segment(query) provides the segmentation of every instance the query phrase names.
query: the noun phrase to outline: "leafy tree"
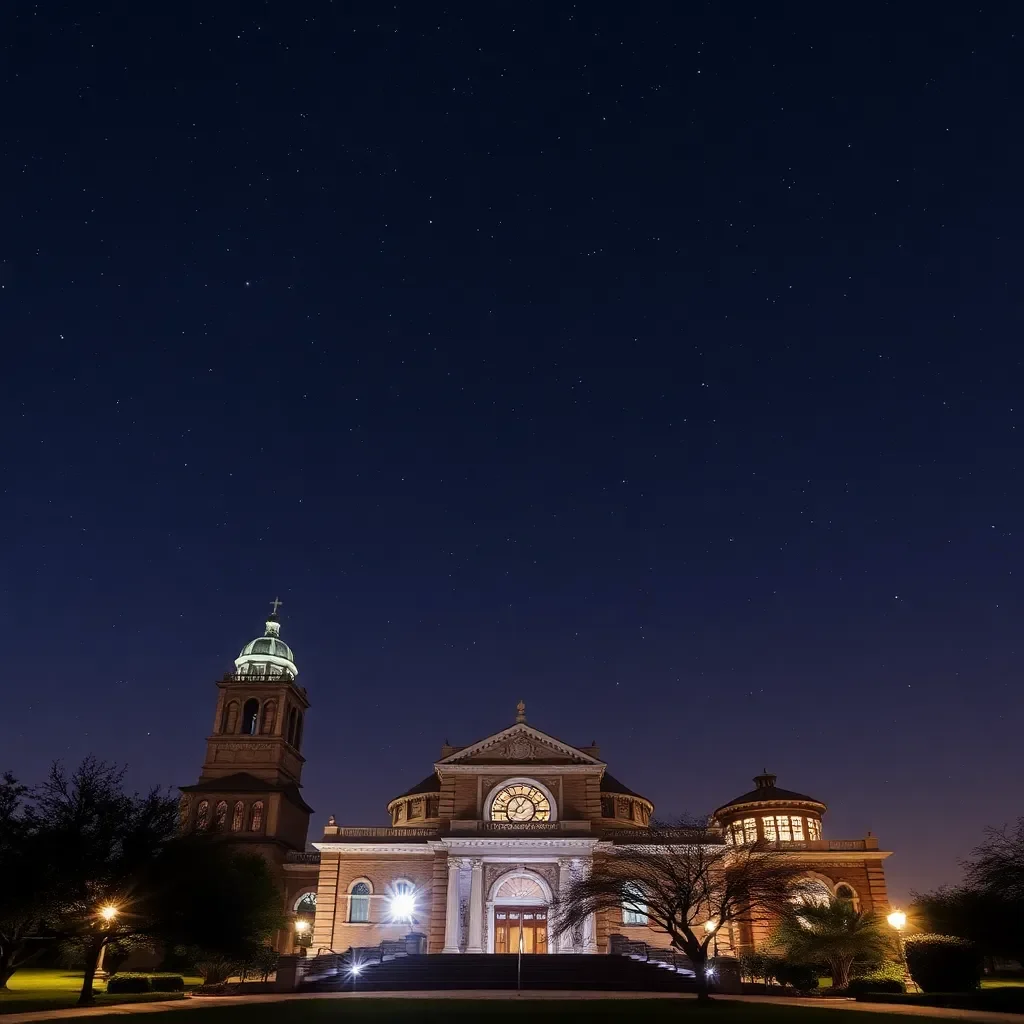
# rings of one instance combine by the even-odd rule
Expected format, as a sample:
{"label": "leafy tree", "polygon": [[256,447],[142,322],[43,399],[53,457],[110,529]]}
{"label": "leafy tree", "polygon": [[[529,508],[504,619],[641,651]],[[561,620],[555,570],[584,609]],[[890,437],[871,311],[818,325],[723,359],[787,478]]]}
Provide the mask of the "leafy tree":
{"label": "leafy tree", "polygon": [[849,984],[853,962],[879,962],[892,954],[891,940],[882,921],[877,915],[857,910],[851,901],[840,899],[813,899],[798,901],[790,905],[780,919],[773,942],[786,951],[787,959],[796,963],[822,963],[830,970],[834,989],[845,989]]}
{"label": "leafy tree", "polygon": [[53,765],[47,778],[34,796],[31,814],[38,833],[53,852],[53,864],[60,876],[58,905],[50,909],[51,924],[62,937],[81,940],[85,948],[85,971],[79,1004],[93,1002],[93,983],[100,953],[109,942],[146,932],[153,919],[146,914],[145,902],[152,894],[144,883],[153,881],[151,869],[159,854],[178,834],[177,802],[155,789],[142,796],[123,792],[123,769],[89,757],[70,775],[59,762]]}
{"label": "leafy tree", "polygon": [[29,791],[8,772],[0,777],[0,879],[6,880],[0,888],[0,990],[5,989],[10,976],[35,954],[30,948],[30,938],[37,935],[50,909],[56,880],[53,876],[52,865],[43,847],[27,801]]}
{"label": "leafy tree", "polygon": [[554,934],[580,931],[591,914],[628,907],[644,911],[651,922],[668,933],[674,945],[690,958],[695,972],[699,999],[708,999],[707,962],[712,935],[704,925],[713,920],[718,928],[736,919],[782,912],[794,890],[794,869],[762,843],[731,847],[723,842],[720,831],[709,826],[705,820],[692,820],[670,828],[655,825],[636,836],[637,844],[616,844],[610,856],[594,863],[591,874],[572,881],[558,897],[553,908]]}
{"label": "leafy tree", "polygon": [[81,947],[85,969],[80,1004],[93,1002],[93,982],[100,954],[109,946],[115,957],[134,943],[150,941],[199,947],[211,954],[252,962],[254,947],[264,943],[283,922],[282,903],[268,863],[256,855],[238,855],[217,834],[181,834],[176,800],[156,789],[144,795],[124,793],[122,769],[88,757],[73,773],[56,763],[45,782],[31,794],[7,776],[0,785],[0,873],[19,882],[0,891],[0,968],[8,975],[23,960],[26,937],[44,928],[68,947]]}
{"label": "leafy tree", "polygon": [[973,942],[984,954],[1024,960],[1024,932],[1019,925],[1024,916],[1024,817],[1014,825],[986,830],[984,840],[965,864],[965,880],[960,886],[941,888],[930,893],[916,894],[912,914],[914,922],[929,932],[959,937]]}

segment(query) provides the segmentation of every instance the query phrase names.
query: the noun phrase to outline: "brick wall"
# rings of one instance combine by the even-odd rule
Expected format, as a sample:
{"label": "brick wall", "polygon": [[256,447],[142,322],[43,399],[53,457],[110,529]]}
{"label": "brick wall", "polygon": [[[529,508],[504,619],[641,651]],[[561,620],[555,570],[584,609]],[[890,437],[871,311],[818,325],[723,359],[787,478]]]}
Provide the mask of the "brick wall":
{"label": "brick wall", "polygon": [[[312,949],[329,948],[341,953],[351,946],[374,946],[385,940],[395,940],[414,930],[431,935],[434,915],[434,857],[421,855],[390,855],[377,857],[325,852],[322,856],[318,884],[317,910],[314,927]],[[415,923],[390,921],[387,895],[392,884],[399,879],[407,879],[413,883],[419,895]],[[369,923],[348,922],[349,908],[348,890],[353,881],[367,879],[371,885]],[[443,905],[441,930],[443,935]]]}

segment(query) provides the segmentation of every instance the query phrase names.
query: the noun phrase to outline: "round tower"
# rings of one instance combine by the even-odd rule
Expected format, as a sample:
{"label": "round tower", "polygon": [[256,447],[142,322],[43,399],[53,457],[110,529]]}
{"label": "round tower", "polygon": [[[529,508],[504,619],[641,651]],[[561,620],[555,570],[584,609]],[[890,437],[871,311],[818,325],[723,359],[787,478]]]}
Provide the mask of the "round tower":
{"label": "round tower", "polygon": [[714,822],[723,828],[726,842],[735,845],[745,845],[763,840],[779,844],[815,841],[822,839],[822,817],[827,809],[824,803],[812,797],[776,786],[776,775],[767,772],[754,777],[755,789],[739,796],[717,809],[713,815]]}

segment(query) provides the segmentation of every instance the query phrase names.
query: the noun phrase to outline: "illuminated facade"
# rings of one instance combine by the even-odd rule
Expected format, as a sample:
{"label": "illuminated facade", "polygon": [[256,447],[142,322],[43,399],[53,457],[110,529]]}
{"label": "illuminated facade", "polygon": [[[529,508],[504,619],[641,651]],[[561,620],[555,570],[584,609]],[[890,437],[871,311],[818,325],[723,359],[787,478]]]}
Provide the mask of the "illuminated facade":
{"label": "illuminated facade", "polygon": [[[268,857],[278,869],[292,925],[277,944],[285,952],[295,944],[337,952],[399,939],[412,931],[424,934],[428,952],[504,952],[523,948],[528,952],[609,952],[613,934],[665,947],[668,938],[649,925],[640,896],[618,911],[595,915],[579,934],[555,940],[548,932],[548,908],[560,889],[627,839],[636,843],[652,820],[653,804],[609,774],[596,746],[572,746],[529,725],[521,702],[513,725],[468,746],[444,746],[429,775],[387,804],[388,825],[342,825],[332,816],[309,850],[305,846],[310,810],[300,796],[302,722],[308,705],[291,650],[282,642],[275,613],[267,623],[266,635],[245,646],[232,675],[221,681],[213,731],[199,784],[183,788],[183,818],[190,827],[220,829]],[[888,855],[873,837],[840,840],[823,838],[821,800],[777,787],[773,775],[757,775],[754,789],[721,806],[712,816],[726,843],[741,845],[765,840],[793,861],[802,875],[866,910],[889,910],[882,862]],[[722,954],[758,945],[767,936],[768,922],[746,921],[723,926],[716,940]]]}

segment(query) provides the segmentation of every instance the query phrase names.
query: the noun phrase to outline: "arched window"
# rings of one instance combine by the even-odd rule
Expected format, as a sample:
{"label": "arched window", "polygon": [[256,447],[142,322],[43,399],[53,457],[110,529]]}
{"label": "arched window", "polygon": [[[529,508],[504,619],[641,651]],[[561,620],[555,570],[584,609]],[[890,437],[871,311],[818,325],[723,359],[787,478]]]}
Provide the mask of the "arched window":
{"label": "arched window", "polygon": [[203,799],[198,805],[196,819],[196,828],[202,830],[207,828],[209,823],[209,801]]}
{"label": "arched window", "polygon": [[243,826],[244,814],[244,803],[241,801],[237,801],[234,806],[233,810],[231,826],[231,831],[236,832],[241,830]]}
{"label": "arched window", "polygon": [[270,700],[264,704],[262,714],[262,721],[260,730],[262,734],[271,734],[274,727],[276,716],[276,701]]}
{"label": "arched window", "polygon": [[262,801],[257,801],[253,803],[250,814],[250,831],[256,832],[261,830],[263,825],[263,817],[264,805]]}
{"label": "arched window", "polygon": [[648,922],[647,905],[643,898],[643,894],[639,887],[634,884],[627,885],[624,892],[625,898],[622,905],[622,924],[632,926],[646,926]]}
{"label": "arched window", "polygon": [[293,706],[288,713],[286,739],[290,745],[295,746],[296,729],[298,712]]}
{"label": "arched window", "polygon": [[235,732],[237,727],[239,710],[239,702],[232,700],[225,706],[222,719],[222,725],[221,729],[222,733],[231,734]]}
{"label": "arched window", "polygon": [[834,890],[836,899],[846,901],[852,904],[855,910],[860,910],[860,902],[859,897],[855,889],[848,883],[841,882],[836,885]]}
{"label": "arched window", "polygon": [[222,800],[217,803],[214,818],[214,825],[216,829],[221,830],[225,827],[227,812],[227,802]]}
{"label": "arched window", "polygon": [[245,702],[242,715],[241,733],[248,735],[255,735],[257,731],[259,712],[259,701],[255,698],[251,698]]}
{"label": "arched window", "polygon": [[349,913],[348,918],[349,922],[358,923],[369,922],[369,916],[371,887],[368,881],[361,880],[352,883],[349,888]]}
{"label": "arched window", "polygon": [[297,713],[295,734],[293,744],[297,751],[301,746],[303,727],[303,716],[301,713]]}
{"label": "arched window", "polygon": [[317,900],[317,894],[314,892],[309,892],[300,896],[297,900],[294,906],[294,912],[297,914],[315,915]]}

